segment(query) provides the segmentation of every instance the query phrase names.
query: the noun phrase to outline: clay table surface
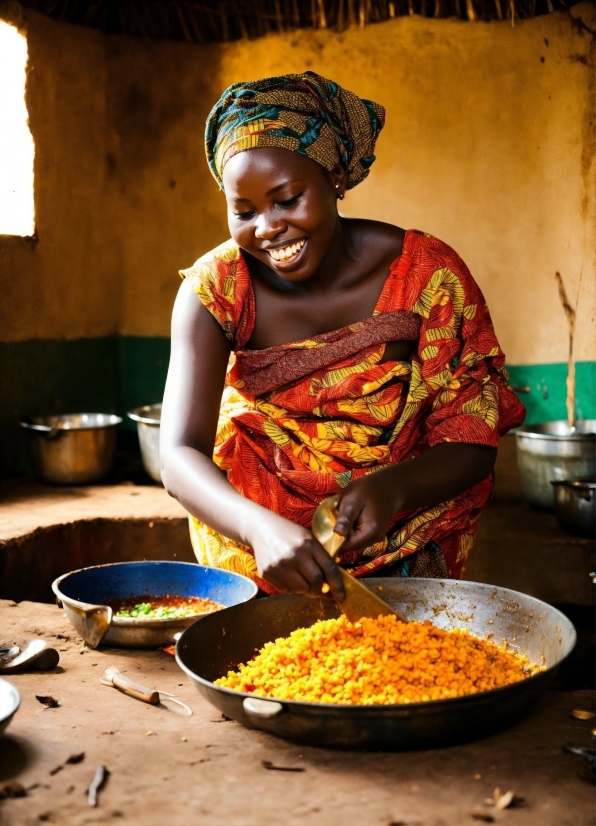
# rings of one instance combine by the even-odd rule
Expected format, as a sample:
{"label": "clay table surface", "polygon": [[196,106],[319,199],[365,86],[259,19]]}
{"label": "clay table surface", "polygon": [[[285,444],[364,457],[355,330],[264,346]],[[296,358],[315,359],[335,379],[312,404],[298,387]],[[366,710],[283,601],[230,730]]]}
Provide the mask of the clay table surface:
{"label": "clay table surface", "polygon": [[[9,678],[22,694],[22,704],[0,744],[0,782],[15,778],[29,790],[25,797],[0,801],[0,822],[11,826],[46,823],[75,824],[137,824],[144,826],[232,825],[363,826],[464,826],[484,822],[470,816],[472,811],[493,815],[494,822],[512,826],[583,826],[594,823],[594,787],[581,778],[585,760],[561,751],[565,742],[589,746],[592,723],[570,717],[573,708],[593,708],[593,692],[548,693],[523,721],[510,729],[479,742],[443,749],[405,753],[340,752],[294,745],[226,720],[194,690],[171,657],[160,651],[85,648],[58,607],[39,603],[0,601],[1,644],[18,643],[40,636],[60,650],[61,662],[55,673],[15,675]],[[107,666],[115,666],[144,684],[175,693],[194,710],[190,719],[164,707],[146,705],[100,684],[99,678]],[[496,787],[523,795],[526,804],[497,813],[483,804]],[[86,790],[99,764],[111,772],[96,809],[87,805]],[[44,708],[34,695],[52,695],[59,703],[59,708]],[[79,752],[86,752],[83,761],[51,772]],[[303,771],[289,772],[265,769],[263,761]]]}
{"label": "clay table surface", "polygon": [[156,485],[137,486],[132,484],[80,486],[49,486],[27,479],[0,482],[0,542],[11,540],[51,526],[87,519],[128,519],[159,518],[166,519],[187,518],[187,513],[179,503],[168,495],[163,487]]}

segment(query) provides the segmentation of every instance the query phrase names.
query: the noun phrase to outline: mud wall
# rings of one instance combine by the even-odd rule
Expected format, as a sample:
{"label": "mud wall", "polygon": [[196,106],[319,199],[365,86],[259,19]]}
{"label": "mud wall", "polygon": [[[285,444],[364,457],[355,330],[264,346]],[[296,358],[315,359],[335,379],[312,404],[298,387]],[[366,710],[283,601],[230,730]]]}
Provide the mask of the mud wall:
{"label": "mud wall", "polygon": [[237,80],[311,68],[387,106],[387,124],[378,142],[378,159],[368,180],[350,193],[342,205],[346,215],[368,216],[431,232],[457,248],[484,290],[516,383],[532,386],[525,398],[534,419],[563,416],[567,329],[553,274],[560,270],[572,300],[579,294],[575,355],[578,361],[580,415],[594,415],[595,306],[594,104],[591,47],[595,12],[584,2],[567,14],[557,13],[518,23],[469,23],[411,17],[340,33],[303,31],[242,42],[204,46],[175,43],[152,43],[103,35],[27,12],[30,65],[27,100],[35,146],[36,239],[0,238],[0,465],[16,466],[15,420],[19,413],[32,414],[78,408],[121,409],[160,399],[167,364],[170,310],[179,283],[176,271],[227,237],[224,203],[204,161],[202,136],[206,115],[223,88]]}

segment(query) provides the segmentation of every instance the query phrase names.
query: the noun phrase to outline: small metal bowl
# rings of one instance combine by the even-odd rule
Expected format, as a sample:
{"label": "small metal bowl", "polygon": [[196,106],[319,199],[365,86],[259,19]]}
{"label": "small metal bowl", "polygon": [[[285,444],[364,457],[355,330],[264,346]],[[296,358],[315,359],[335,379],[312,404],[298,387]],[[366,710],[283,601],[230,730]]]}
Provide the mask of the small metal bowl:
{"label": "small metal bowl", "polygon": [[21,698],[19,692],[14,686],[5,680],[0,679],[0,735],[4,732],[21,704]]}
{"label": "small metal bowl", "polygon": [[58,484],[78,485],[99,481],[110,473],[114,465],[117,437],[117,428],[123,418],[112,414],[96,413],[79,413],[32,418],[22,417],[19,424],[28,432],[29,455],[32,468],[36,476],[42,481]]}
{"label": "small metal bowl", "polygon": [[569,533],[586,538],[596,538],[596,477],[589,477],[581,479],[572,479],[552,482],[554,489],[555,515],[560,526]]}
{"label": "small metal bowl", "polygon": [[84,640],[93,648],[100,644],[131,648],[152,648],[173,644],[175,636],[204,615],[197,615],[175,619],[134,619],[115,616],[109,603],[138,597],[157,598],[164,595],[208,598],[223,605],[227,608],[252,599],[259,589],[249,578],[232,572],[191,563],[168,561],[143,561],[107,564],[80,569],[64,575],[54,581],[52,588],[72,625]]}
{"label": "small metal bowl", "polygon": [[127,413],[128,417],[137,422],[137,427],[142,460],[146,473],[155,481],[162,484],[159,452],[160,422],[162,405],[160,404],[147,405],[133,409]]}

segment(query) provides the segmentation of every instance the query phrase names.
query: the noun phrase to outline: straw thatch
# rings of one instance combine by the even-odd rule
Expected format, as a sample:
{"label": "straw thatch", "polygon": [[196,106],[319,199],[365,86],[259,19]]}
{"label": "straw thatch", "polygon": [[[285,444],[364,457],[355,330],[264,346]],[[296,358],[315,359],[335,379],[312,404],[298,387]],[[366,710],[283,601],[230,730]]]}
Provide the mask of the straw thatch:
{"label": "straw thatch", "polygon": [[22,0],[22,4],[57,19],[98,29],[107,33],[124,34],[153,39],[185,40],[197,43],[223,41],[259,37],[271,32],[282,32],[300,28],[331,29],[341,31],[350,26],[363,26],[404,15],[419,15],[437,18],[453,17],[470,21],[483,21],[524,18],[567,8],[573,0],[200,0],[196,3],[191,0]]}

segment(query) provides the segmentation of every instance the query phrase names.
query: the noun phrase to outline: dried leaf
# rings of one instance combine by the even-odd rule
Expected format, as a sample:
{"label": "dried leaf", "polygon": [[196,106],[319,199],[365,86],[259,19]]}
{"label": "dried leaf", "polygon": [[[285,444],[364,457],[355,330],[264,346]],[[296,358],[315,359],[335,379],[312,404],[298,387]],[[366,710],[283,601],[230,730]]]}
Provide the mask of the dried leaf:
{"label": "dried leaf", "polygon": [[37,700],[48,708],[55,708],[60,707],[60,703],[53,697],[48,695],[36,695]]}
{"label": "dried leaf", "polygon": [[579,720],[590,720],[595,717],[595,713],[591,711],[582,709],[572,709],[571,716]]}

